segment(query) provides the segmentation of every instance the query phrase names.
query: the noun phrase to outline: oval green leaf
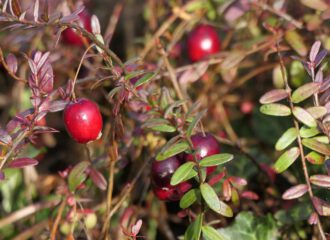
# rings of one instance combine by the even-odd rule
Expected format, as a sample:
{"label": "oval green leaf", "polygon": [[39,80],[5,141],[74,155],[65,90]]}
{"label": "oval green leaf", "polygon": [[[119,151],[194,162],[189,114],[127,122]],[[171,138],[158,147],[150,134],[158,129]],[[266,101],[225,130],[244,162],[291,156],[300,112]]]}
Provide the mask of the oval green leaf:
{"label": "oval green leaf", "polygon": [[323,117],[327,114],[327,109],[325,107],[319,106],[314,106],[316,107],[311,107],[306,110],[311,114],[311,116],[315,119],[319,119]]}
{"label": "oval green leaf", "polygon": [[311,83],[307,83],[301,86],[294,91],[292,95],[292,101],[295,103],[299,103],[305,100],[310,97],[314,94],[317,93],[321,85],[319,84],[321,83],[309,82]]}
{"label": "oval green leaf", "polygon": [[323,164],[325,160],[325,156],[314,151],[312,151],[306,155],[306,159],[312,164],[317,165],[321,165]]}
{"label": "oval green leaf", "polygon": [[317,127],[313,127],[311,128],[306,126],[302,126],[299,131],[301,137],[304,138],[309,138],[315,136],[320,133],[319,129]]}
{"label": "oval green leaf", "polygon": [[274,103],[272,104],[266,104],[261,106],[260,109],[261,112],[267,115],[276,116],[287,116],[291,115],[291,111],[290,108],[285,105],[281,104]]}
{"label": "oval green leaf", "polygon": [[225,240],[225,239],[217,230],[210,226],[204,225],[206,226],[202,226],[202,230],[203,236],[205,240]]}
{"label": "oval green leaf", "polygon": [[224,216],[228,217],[232,217],[233,215],[232,209],[229,206],[219,199],[214,189],[207,183],[204,183],[200,185],[201,194],[202,196],[209,208],[218,213]]}
{"label": "oval green leaf", "polygon": [[190,190],[184,194],[180,201],[179,206],[180,204],[180,208],[184,209],[189,207],[194,203],[195,203],[198,198],[199,192],[199,190],[197,189],[192,189]]}
{"label": "oval green leaf", "polygon": [[187,229],[184,236],[184,240],[200,240],[201,231],[203,220],[203,214],[199,214],[196,218],[195,221],[190,224]]}
{"label": "oval green leaf", "polygon": [[185,163],[178,168],[176,170],[171,178],[170,184],[174,186],[186,180],[188,180],[187,177],[187,176],[191,176],[193,177],[190,173],[192,172],[195,165],[195,163],[190,161]]}
{"label": "oval green leaf", "polygon": [[151,73],[147,73],[137,81],[134,85],[135,88],[139,87],[139,86],[144,84],[148,82],[154,78],[158,73],[156,72],[149,72]]}
{"label": "oval green leaf", "polygon": [[187,142],[185,141],[181,141],[183,142],[179,142],[171,146],[165,150],[157,154],[156,159],[157,160],[159,161],[164,160],[170,157],[185,151],[190,148]]}
{"label": "oval green leaf", "polygon": [[83,182],[84,182],[87,177],[86,171],[89,166],[90,166],[90,162],[86,161],[85,161],[78,163],[71,171],[68,177],[69,190],[72,192]]}
{"label": "oval green leaf", "polygon": [[235,157],[231,154],[225,153],[221,154],[217,154],[210,156],[207,157],[201,160],[199,164],[200,166],[205,167],[215,166],[223,164],[232,160]]}
{"label": "oval green leaf", "polygon": [[275,149],[279,151],[283,150],[287,147],[293,142],[297,139],[298,135],[298,131],[293,127],[294,128],[290,128],[285,132],[283,134],[278,140],[275,146]]}
{"label": "oval green leaf", "polygon": [[290,167],[299,156],[300,155],[299,148],[297,147],[293,147],[285,152],[279,157],[275,163],[273,168],[277,173],[281,173],[285,171],[288,167]]}

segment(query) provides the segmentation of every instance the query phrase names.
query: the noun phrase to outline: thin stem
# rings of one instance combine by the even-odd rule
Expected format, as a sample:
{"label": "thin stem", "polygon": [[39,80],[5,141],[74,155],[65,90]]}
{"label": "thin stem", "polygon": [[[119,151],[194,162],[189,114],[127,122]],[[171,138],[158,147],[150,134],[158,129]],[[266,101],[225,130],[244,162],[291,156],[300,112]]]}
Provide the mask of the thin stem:
{"label": "thin stem", "polygon": [[[298,134],[297,140],[300,153],[301,161],[303,168],[304,177],[308,188],[308,192],[311,202],[314,196],[309,178],[309,175],[307,167],[306,160],[304,153],[304,149],[302,144],[302,140],[300,134]],[[282,76],[285,83],[285,86],[288,93],[289,104],[291,111],[292,113],[294,109],[293,101],[292,103],[291,89],[289,86],[287,77],[285,73],[284,63],[279,51],[279,44],[277,40],[276,45],[276,46],[280,63],[281,71]],[[326,240],[325,234],[321,223],[319,215],[317,215],[317,226],[322,240]],[[296,119],[292,116],[293,120],[294,126],[297,132],[299,133],[299,124]]]}
{"label": "thin stem", "polygon": [[51,233],[50,239],[53,240],[57,239],[56,238],[56,234],[59,223],[61,219],[64,208],[66,203],[66,199],[63,199],[58,211],[55,221],[52,228]]}

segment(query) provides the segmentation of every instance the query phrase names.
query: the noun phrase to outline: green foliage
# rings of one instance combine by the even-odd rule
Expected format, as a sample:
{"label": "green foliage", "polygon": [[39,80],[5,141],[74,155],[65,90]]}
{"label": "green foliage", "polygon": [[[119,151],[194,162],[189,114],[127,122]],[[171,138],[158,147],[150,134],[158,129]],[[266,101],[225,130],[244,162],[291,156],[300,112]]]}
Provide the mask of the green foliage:
{"label": "green foliage", "polygon": [[279,232],[275,220],[269,215],[262,217],[258,217],[254,216],[252,212],[240,212],[236,217],[233,225],[222,229],[218,230],[225,240],[239,239],[250,240],[274,240],[279,239]]}

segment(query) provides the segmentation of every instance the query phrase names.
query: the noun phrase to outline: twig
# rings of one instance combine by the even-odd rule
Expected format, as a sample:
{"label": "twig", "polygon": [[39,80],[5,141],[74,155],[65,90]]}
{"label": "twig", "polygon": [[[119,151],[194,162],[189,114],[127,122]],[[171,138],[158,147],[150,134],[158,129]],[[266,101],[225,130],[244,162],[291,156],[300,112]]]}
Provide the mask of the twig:
{"label": "twig", "polygon": [[[309,178],[309,175],[307,167],[306,160],[304,153],[304,149],[302,144],[302,140],[300,134],[298,134],[297,140],[299,148],[302,166],[306,184],[308,188],[308,192],[311,202],[314,196]],[[277,40],[276,45],[279,59],[280,63],[282,77],[284,80],[286,90],[288,93],[289,104],[291,111],[292,113],[294,109],[294,106],[292,100],[291,89],[288,83],[288,80],[286,76],[285,71],[284,63],[279,51],[279,43]],[[319,215],[317,215],[317,226],[322,240],[326,240],[325,234],[321,223]],[[300,127],[299,129],[299,124],[296,119],[292,116],[294,126],[297,132],[299,133]]]}
{"label": "twig", "polygon": [[124,6],[126,2],[126,0],[125,0],[117,3],[115,6],[112,14],[107,25],[107,28],[104,35],[105,36],[104,38],[107,43],[107,45],[109,45],[111,41],[117,25],[121,14]]}
{"label": "twig", "polygon": [[66,199],[63,199],[58,211],[55,221],[52,228],[51,233],[50,239],[53,240],[57,239],[56,238],[56,234],[59,222],[60,222],[64,208],[66,203]]}
{"label": "twig", "polygon": [[53,200],[53,201],[37,203],[23,208],[12,213],[6,217],[0,220],[0,228],[1,228],[9,224],[11,224],[22,219],[43,209],[49,208],[54,206],[58,204],[59,201],[57,200]]}

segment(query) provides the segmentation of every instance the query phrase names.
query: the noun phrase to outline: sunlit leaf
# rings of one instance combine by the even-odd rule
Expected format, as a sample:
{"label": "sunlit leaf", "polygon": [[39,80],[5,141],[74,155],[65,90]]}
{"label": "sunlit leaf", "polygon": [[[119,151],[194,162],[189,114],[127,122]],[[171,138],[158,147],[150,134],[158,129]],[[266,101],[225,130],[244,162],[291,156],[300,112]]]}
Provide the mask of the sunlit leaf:
{"label": "sunlit leaf", "polygon": [[283,172],[294,163],[294,161],[298,158],[300,154],[299,149],[298,147],[293,147],[282,154],[277,160],[274,165],[274,169],[277,173],[281,173]]}
{"label": "sunlit leaf", "polygon": [[293,127],[294,128],[290,128],[285,132],[283,134],[278,140],[275,146],[275,149],[279,151],[283,150],[287,147],[293,142],[297,139],[298,135],[298,134],[297,130]]}
{"label": "sunlit leaf", "polygon": [[181,197],[179,205],[183,209],[190,207],[193,203],[194,204],[198,198],[199,193],[200,194],[198,189],[192,189],[190,190],[184,194],[182,198]]}
{"label": "sunlit leaf", "polygon": [[312,164],[319,165],[323,164],[325,160],[325,156],[314,151],[312,151],[306,155],[305,158]]}
{"label": "sunlit leaf", "polygon": [[206,226],[202,226],[203,239],[204,238],[206,240],[225,240],[225,239],[217,230],[210,226],[204,225]]}
{"label": "sunlit leaf", "polygon": [[260,103],[263,104],[267,104],[277,102],[284,99],[288,97],[288,92],[284,89],[274,89],[264,94],[260,99]]}
{"label": "sunlit leaf", "polygon": [[328,144],[321,143],[313,139],[303,139],[302,142],[303,145],[308,148],[322,154],[329,156],[330,154],[330,145]]}
{"label": "sunlit leaf", "polygon": [[316,127],[314,127],[310,128],[306,126],[302,126],[299,131],[300,134],[302,138],[309,138],[315,136],[320,133],[319,129]]}
{"label": "sunlit leaf", "polygon": [[274,103],[275,104],[266,104],[261,106],[260,109],[261,112],[267,115],[278,116],[287,116],[291,115],[291,111],[290,108],[282,104],[278,104]]}
{"label": "sunlit leaf", "polygon": [[[184,181],[188,180],[187,177],[188,176],[189,176],[192,171],[194,171],[193,169],[195,165],[195,163],[190,161],[185,163],[178,168],[176,170],[171,178],[170,184],[172,185],[176,185]],[[194,176],[192,175],[191,175],[192,177]]]}
{"label": "sunlit leaf", "polygon": [[89,166],[90,166],[90,162],[86,161],[83,161],[74,166],[74,167],[71,171],[68,177],[69,188],[72,193],[80,184],[84,182],[87,177],[86,171]]}
{"label": "sunlit leaf", "polygon": [[311,82],[309,83],[307,83],[295,90],[292,94],[292,100],[294,103],[298,103],[303,101],[305,100],[314,94],[317,93],[320,88],[321,84],[322,83]]}
{"label": "sunlit leaf", "polygon": [[232,160],[235,157],[231,154],[225,153],[221,154],[218,154],[212,155],[202,159],[199,164],[200,166],[205,167],[215,166],[223,164],[228,162]]}
{"label": "sunlit leaf", "polygon": [[294,186],[285,191],[283,195],[282,194],[282,198],[286,200],[295,199],[300,197],[304,195],[308,190],[308,186],[305,184],[300,184],[295,186]]}
{"label": "sunlit leaf", "polygon": [[184,240],[200,240],[201,231],[203,220],[203,216],[204,215],[200,214],[196,217],[195,221],[190,224],[187,229],[184,236]]}
{"label": "sunlit leaf", "polygon": [[326,175],[312,175],[310,178],[311,183],[317,186],[328,188],[330,188],[330,176]]}
{"label": "sunlit leaf", "polygon": [[189,145],[186,141],[182,141],[177,143],[173,145],[172,145],[165,150],[157,154],[156,159],[157,160],[159,161],[164,160],[172,156],[176,155],[189,149]]}
{"label": "sunlit leaf", "polygon": [[317,126],[317,122],[316,121],[307,111],[300,107],[294,107],[293,110],[293,114],[298,120],[304,124],[309,127],[315,127]]}

